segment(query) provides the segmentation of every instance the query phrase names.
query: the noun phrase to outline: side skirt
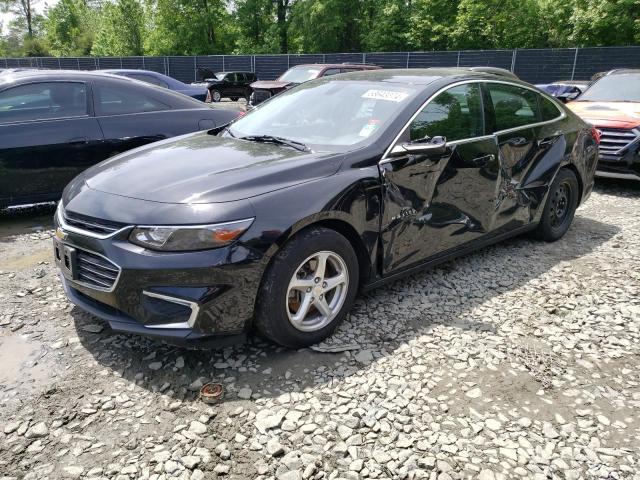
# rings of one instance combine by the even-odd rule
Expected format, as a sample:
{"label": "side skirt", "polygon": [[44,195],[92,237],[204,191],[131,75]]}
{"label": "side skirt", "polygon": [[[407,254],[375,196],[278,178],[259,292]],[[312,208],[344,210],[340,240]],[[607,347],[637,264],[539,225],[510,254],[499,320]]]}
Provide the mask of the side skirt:
{"label": "side skirt", "polygon": [[421,263],[415,266],[399,272],[393,273],[389,275],[362,286],[361,291],[366,292],[374,289],[386,284],[411,275],[426,269],[431,268],[456,258],[463,256],[507,239],[512,238],[533,230],[537,227],[537,223],[535,223],[504,233],[494,237],[485,238],[472,245],[432,257]]}

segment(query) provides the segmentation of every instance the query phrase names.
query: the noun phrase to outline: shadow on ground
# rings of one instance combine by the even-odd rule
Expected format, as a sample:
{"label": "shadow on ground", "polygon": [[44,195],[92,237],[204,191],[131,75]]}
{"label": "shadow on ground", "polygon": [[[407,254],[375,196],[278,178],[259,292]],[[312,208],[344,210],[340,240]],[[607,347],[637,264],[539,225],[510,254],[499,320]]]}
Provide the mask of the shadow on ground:
{"label": "shadow on ground", "polygon": [[[563,239],[553,244],[535,241],[528,237],[518,237],[400,281],[395,282],[359,297],[350,316],[329,341],[334,344],[358,345],[360,349],[390,353],[407,341],[429,332],[434,325],[443,324],[466,330],[479,331],[493,331],[497,325],[470,318],[468,313],[476,306],[512,289],[516,289],[541,276],[560,263],[574,260],[592,253],[619,232],[618,227],[578,215],[571,229]],[[162,393],[177,399],[189,401],[196,399],[199,382],[216,381],[224,384],[228,393],[225,398],[229,400],[237,399],[235,392],[245,386],[250,387],[255,398],[276,396],[358,373],[369,363],[355,361],[352,356],[357,353],[321,353],[308,349],[293,351],[280,348],[253,336],[244,344],[219,350],[199,351],[181,349],[139,337],[114,333],[107,328],[98,334],[85,331],[87,325],[101,322],[75,307],[72,312],[80,341],[102,368],[106,368],[150,391],[161,391],[165,382],[172,386]],[[153,362],[162,362],[162,367],[154,371],[148,367]],[[185,366],[177,369],[176,362],[181,356]]]}

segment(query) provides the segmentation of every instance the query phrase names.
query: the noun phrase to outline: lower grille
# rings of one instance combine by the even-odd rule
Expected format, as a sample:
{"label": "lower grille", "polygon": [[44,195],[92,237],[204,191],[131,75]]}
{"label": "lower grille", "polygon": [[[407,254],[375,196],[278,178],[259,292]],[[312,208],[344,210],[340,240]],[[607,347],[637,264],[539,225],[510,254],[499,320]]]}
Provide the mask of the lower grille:
{"label": "lower grille", "polygon": [[626,129],[598,128],[601,133],[601,137],[600,141],[599,150],[600,155],[606,158],[618,157],[623,155],[628,147],[640,137],[640,133],[638,130]]}
{"label": "lower grille", "polygon": [[64,222],[68,225],[79,229],[102,235],[109,235],[126,226],[125,224],[89,217],[71,212],[65,211],[62,213]]}
{"label": "lower grille", "polygon": [[77,273],[77,280],[87,286],[104,290],[109,290],[114,286],[120,272],[119,267],[102,257],[84,250],[76,249]]}

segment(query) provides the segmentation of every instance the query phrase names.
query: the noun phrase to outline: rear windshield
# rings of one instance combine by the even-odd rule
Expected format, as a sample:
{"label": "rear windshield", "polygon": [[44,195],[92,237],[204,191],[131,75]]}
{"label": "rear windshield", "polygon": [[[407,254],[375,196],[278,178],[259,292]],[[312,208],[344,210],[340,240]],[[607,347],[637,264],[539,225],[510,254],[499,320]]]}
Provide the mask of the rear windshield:
{"label": "rear windshield", "polygon": [[317,78],[321,70],[320,68],[312,67],[304,67],[294,67],[290,69],[282,75],[278,80],[295,83],[301,83]]}
{"label": "rear windshield", "polygon": [[603,77],[591,86],[586,92],[581,95],[577,101],[625,102],[640,102],[640,74],[617,74]]}

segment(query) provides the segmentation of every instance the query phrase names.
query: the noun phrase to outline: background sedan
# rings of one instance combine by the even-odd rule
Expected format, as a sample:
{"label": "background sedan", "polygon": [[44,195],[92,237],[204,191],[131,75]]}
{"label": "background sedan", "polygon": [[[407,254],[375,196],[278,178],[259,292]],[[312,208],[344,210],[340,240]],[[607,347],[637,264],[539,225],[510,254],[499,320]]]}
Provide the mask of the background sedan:
{"label": "background sedan", "polygon": [[115,154],[155,141],[199,130],[207,130],[227,123],[237,117],[238,112],[226,109],[215,109],[181,94],[128,79],[102,73],[46,71],[34,71],[2,76],[0,80],[0,207],[58,199],[65,185],[79,173],[88,167]]}
{"label": "background sedan", "polygon": [[129,69],[112,69],[108,70],[100,70],[103,72],[130,78],[178,92],[204,102],[208,92],[206,88],[186,84],[169,76],[156,72],[147,70]]}

